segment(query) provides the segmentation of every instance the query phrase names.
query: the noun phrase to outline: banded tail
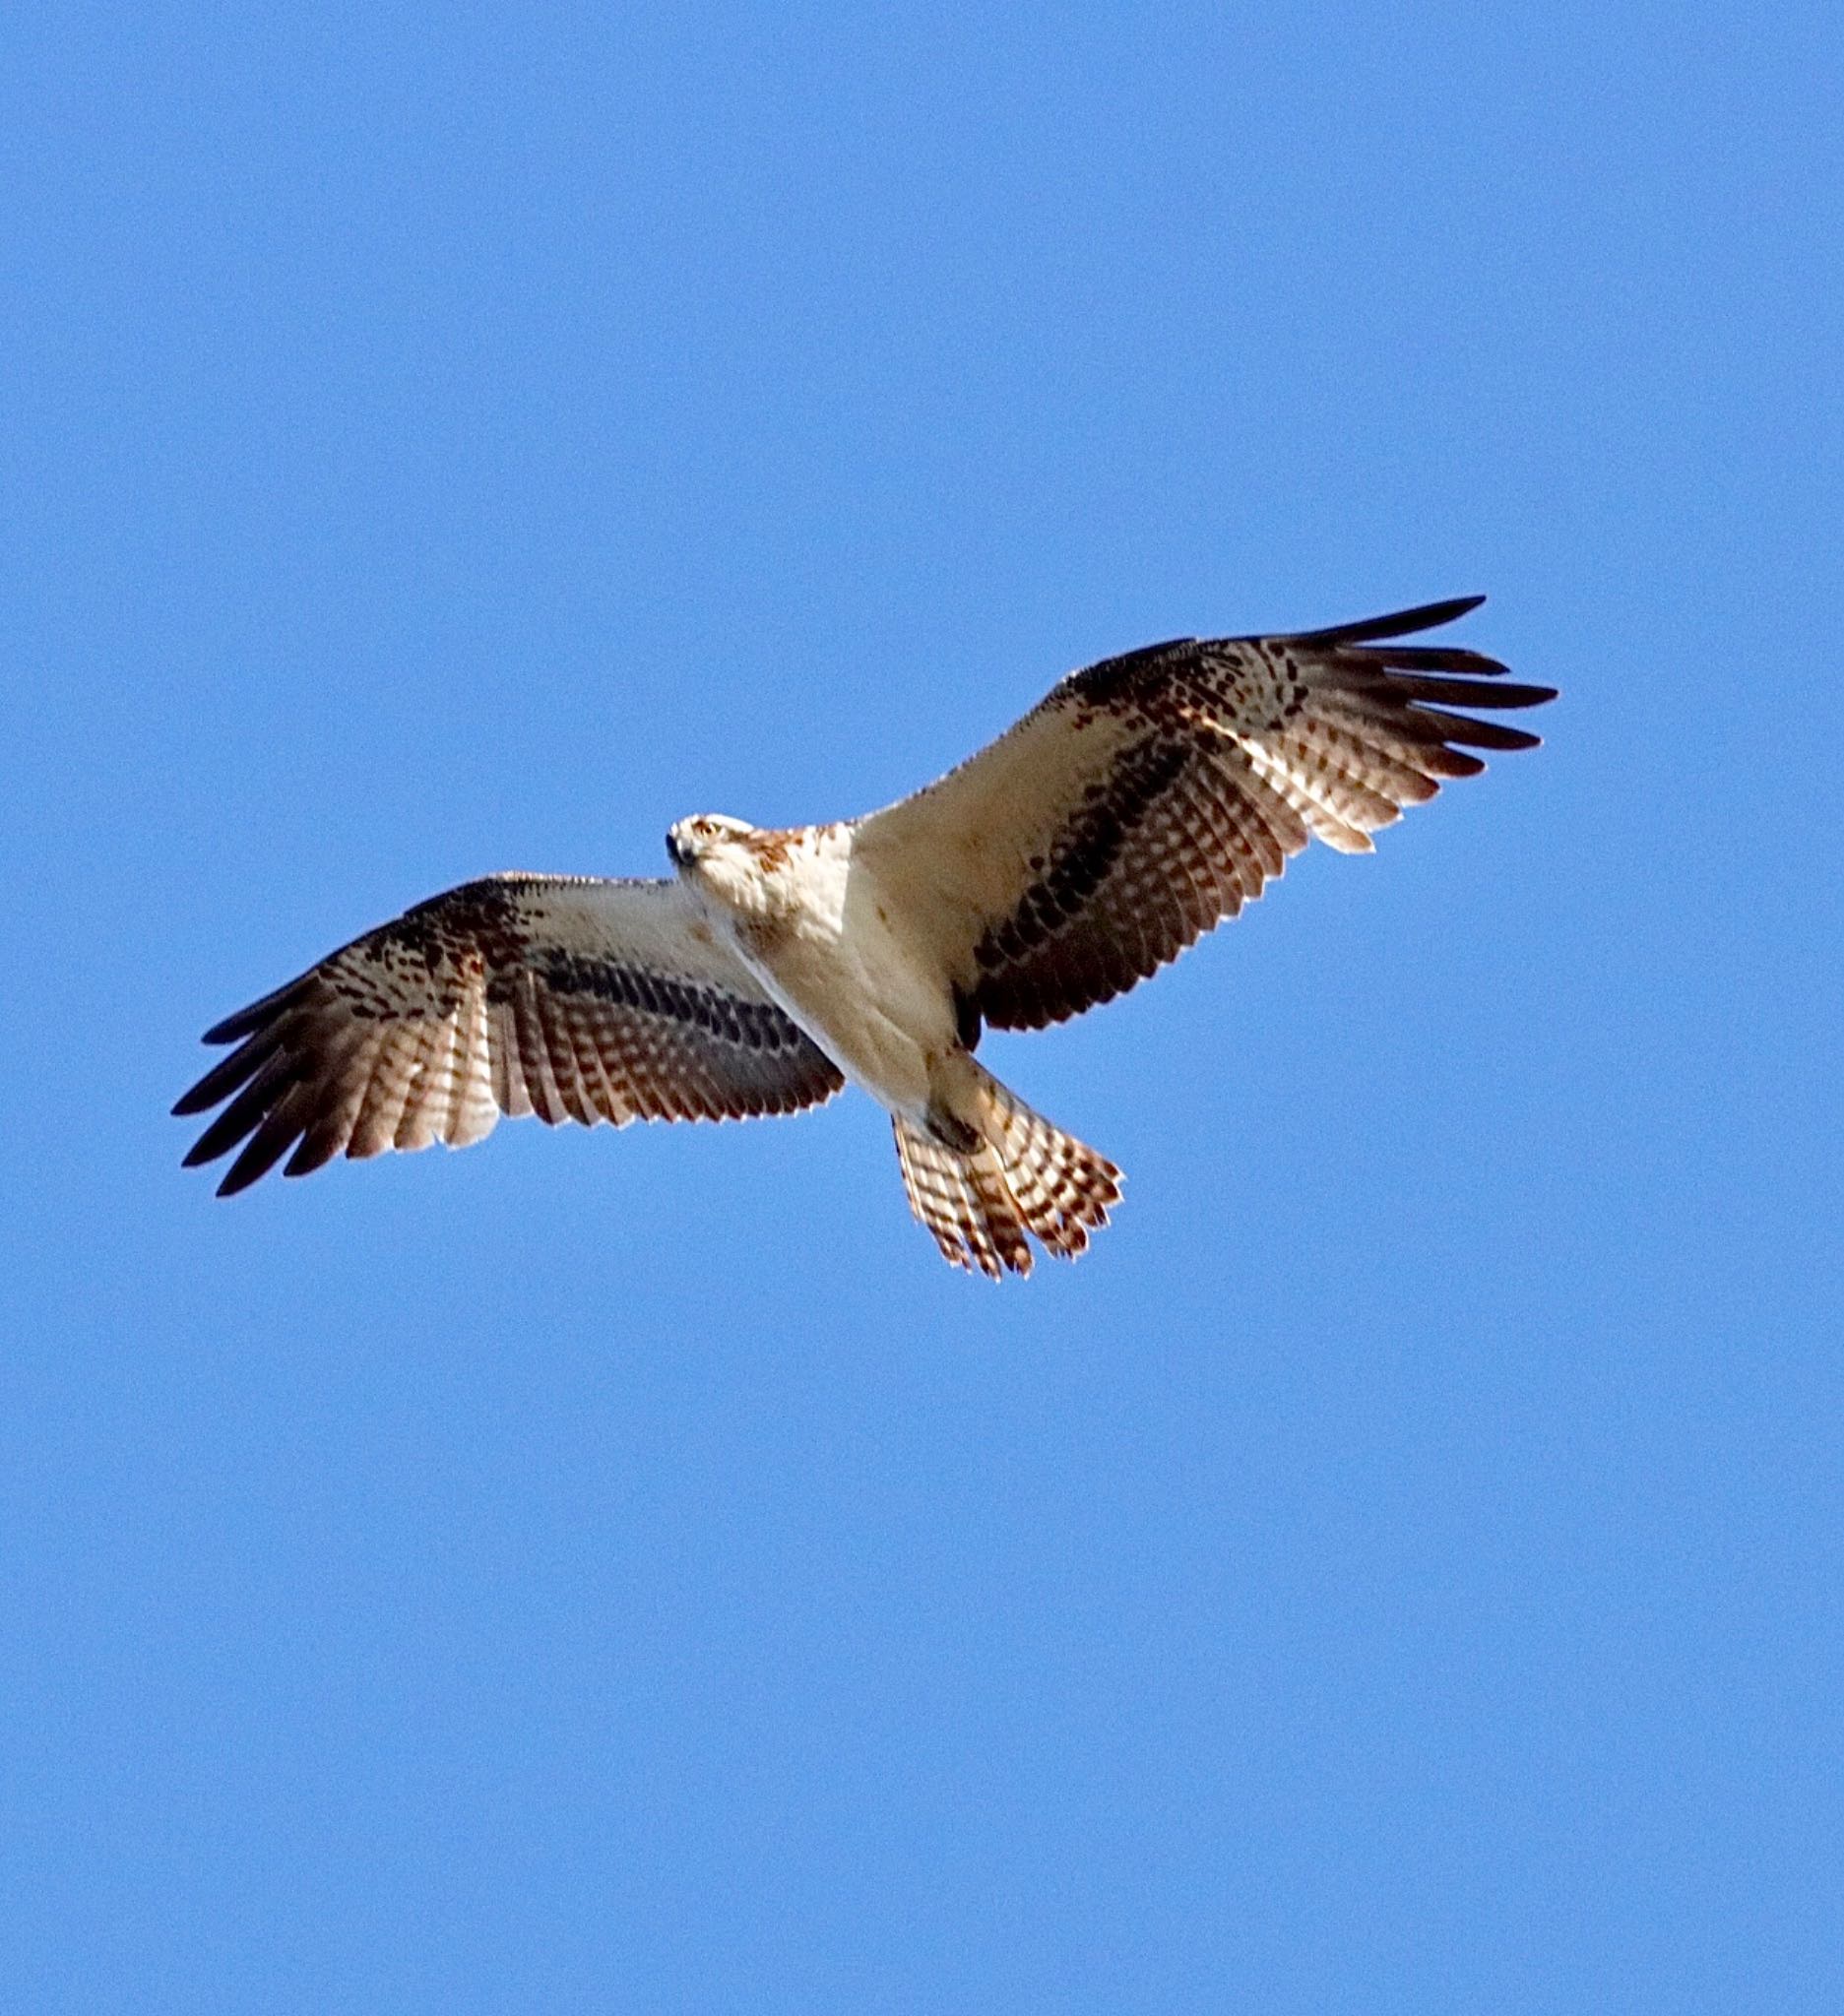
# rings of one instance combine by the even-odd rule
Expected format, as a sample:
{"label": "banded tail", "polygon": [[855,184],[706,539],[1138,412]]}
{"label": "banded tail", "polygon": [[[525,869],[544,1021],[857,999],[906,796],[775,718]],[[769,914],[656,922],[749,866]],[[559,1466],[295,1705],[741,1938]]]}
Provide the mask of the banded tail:
{"label": "banded tail", "polygon": [[[975,1076],[974,1117],[942,1117],[938,1133],[893,1116],[896,1148],[911,1208],[951,1264],[998,1279],[1006,1271],[1028,1276],[1035,1260],[1028,1233],[1059,1257],[1073,1259],[1087,1248],[1091,1232],[1103,1226],[1120,1195],[1120,1171],[1111,1161],[1046,1120],[979,1065],[966,1060]],[[964,1145],[950,1145],[947,1134],[964,1137]]]}

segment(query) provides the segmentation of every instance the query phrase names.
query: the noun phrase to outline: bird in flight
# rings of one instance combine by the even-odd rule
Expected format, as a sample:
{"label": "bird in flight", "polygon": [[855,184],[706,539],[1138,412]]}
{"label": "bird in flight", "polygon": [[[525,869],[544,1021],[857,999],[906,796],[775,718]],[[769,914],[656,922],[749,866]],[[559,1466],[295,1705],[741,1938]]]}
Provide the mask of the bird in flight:
{"label": "bird in flight", "polygon": [[1470,597],[1309,633],[1159,643],[1072,673],[999,738],[923,790],[858,820],[774,830],[716,814],[680,819],[666,835],[671,877],[618,880],[512,873],[476,880],[420,903],[208,1031],[204,1041],[236,1046],[176,1102],[179,1116],[221,1107],[184,1160],[192,1167],[241,1147],[218,1193],[238,1193],[282,1162],[294,1177],[334,1159],[480,1141],[503,1114],[581,1122],[766,1116],[823,1103],[851,1080],[888,1110],[910,1206],[951,1264],[994,1277],[1031,1272],[1034,1241],[1073,1259],[1119,1199],[1120,1172],[1110,1160],[1044,1119],[975,1058],[983,1027],[1037,1030],[1128,990],[1252,898],[1312,836],[1343,851],[1369,851],[1371,833],[1484,764],[1471,750],[1522,750],[1539,738],[1472,711],[1528,708],[1556,697],[1472,650],[1398,641],[1447,624],[1480,604]]}

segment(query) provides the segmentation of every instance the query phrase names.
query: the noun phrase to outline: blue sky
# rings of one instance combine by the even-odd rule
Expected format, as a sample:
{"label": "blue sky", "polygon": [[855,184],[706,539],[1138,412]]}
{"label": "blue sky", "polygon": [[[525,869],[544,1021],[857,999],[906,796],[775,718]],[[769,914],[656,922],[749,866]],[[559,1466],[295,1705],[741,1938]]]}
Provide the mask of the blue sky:
{"label": "blue sky", "polygon": [[[13,969],[0,1013],[12,1073],[0,1299],[0,1973],[32,2010],[1664,2010],[1838,2007],[1841,1728],[1837,753],[1839,28],[1819,7],[920,9],[14,9],[0,97],[7,408],[0,418]],[[1077,663],[1172,633],[1307,626],[1487,590],[1460,637],[1563,689],[1546,743],[1409,818],[1364,862],[1320,853],[1153,986],[1056,1035],[991,1042],[1002,1075],[1128,1170],[1127,1204],[1085,1261],[998,1290],[949,1274],[906,1215],[884,1120],[864,1100],[753,1129],[501,1130],[471,1154],[393,1158],[215,1204],[167,1114],[209,1022],[420,896],[493,867],[654,873],[670,819],[713,807],[774,822],[861,810],[945,768]]]}

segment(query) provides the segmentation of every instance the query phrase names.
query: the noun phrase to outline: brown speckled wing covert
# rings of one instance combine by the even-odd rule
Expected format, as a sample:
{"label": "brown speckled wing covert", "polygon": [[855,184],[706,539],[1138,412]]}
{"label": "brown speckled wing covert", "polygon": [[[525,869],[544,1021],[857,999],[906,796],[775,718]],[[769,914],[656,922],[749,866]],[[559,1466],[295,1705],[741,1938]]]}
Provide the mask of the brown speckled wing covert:
{"label": "brown speckled wing covert", "polygon": [[184,1160],[192,1167],[243,1145],[219,1193],[241,1191],[287,1156],[285,1174],[302,1175],[343,1153],[351,1158],[480,1140],[503,1114],[619,1125],[633,1119],[726,1118],[788,1112],[828,1100],[844,1083],[835,1067],[709,934],[672,882],[501,876],[469,883],[418,905],[206,1033],[205,1041],[238,1045],[176,1102],[175,1114],[197,1114],[227,1102]]}
{"label": "brown speckled wing covert", "polygon": [[1472,751],[1534,747],[1536,735],[1460,710],[1528,708],[1555,697],[1553,689],[1502,681],[1505,666],[1471,650],[1405,645],[1395,640],[1447,623],[1480,604],[1473,597],[1292,637],[1172,641],[1101,662],[1066,678],[1010,731],[934,785],[863,822],[858,845],[909,899],[917,925],[932,934],[956,981],[965,1027],[1043,1028],[1128,989],[1252,898],[1313,835],[1346,851],[1368,850],[1370,833],[1484,764]]}

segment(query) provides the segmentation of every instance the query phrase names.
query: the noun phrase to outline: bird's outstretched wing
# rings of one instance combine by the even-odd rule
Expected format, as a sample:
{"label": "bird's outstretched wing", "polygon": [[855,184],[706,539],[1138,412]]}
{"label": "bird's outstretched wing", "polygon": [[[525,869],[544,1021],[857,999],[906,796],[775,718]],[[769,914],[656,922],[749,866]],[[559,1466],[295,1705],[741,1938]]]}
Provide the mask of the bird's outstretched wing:
{"label": "bird's outstretched wing", "polygon": [[418,905],[206,1033],[205,1041],[239,1045],[176,1102],[175,1114],[194,1115],[228,1101],[184,1160],[191,1167],[245,1144],[220,1187],[221,1196],[243,1190],[287,1155],[286,1175],[307,1173],[343,1152],[351,1157],[480,1140],[503,1114],[620,1124],[635,1118],[724,1118],[788,1112],[825,1101],[842,1087],[841,1073],[712,935],[676,883],[506,875],[471,882]]}
{"label": "bird's outstretched wing", "polygon": [[1484,763],[1468,750],[1533,747],[1536,735],[1459,710],[1531,707],[1555,697],[1553,689],[1498,681],[1506,667],[1473,651],[1397,643],[1478,607],[1472,597],[1306,634],[1258,638],[1172,641],[1101,662],[1067,677],[1008,732],[933,785],[859,823],[854,850],[935,946],[955,981],[966,1027],[1043,1028],[1124,991],[1242,906],[1314,835],[1343,850],[1368,850],[1369,833]]}

